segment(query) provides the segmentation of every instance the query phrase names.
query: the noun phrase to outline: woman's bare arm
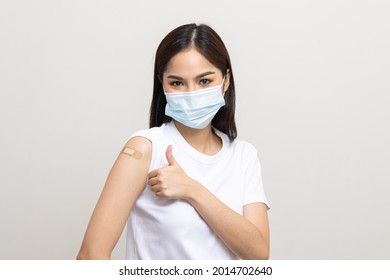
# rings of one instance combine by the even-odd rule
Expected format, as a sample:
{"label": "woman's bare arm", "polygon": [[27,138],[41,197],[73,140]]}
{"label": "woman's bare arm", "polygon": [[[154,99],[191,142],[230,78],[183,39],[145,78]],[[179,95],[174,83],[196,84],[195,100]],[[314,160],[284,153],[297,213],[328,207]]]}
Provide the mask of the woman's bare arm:
{"label": "woman's bare arm", "polygon": [[130,148],[121,152],[115,162],[109,174],[103,190],[92,215],[83,241],[77,259],[110,259],[111,253],[115,246],[122,232],[133,205],[143,190],[147,181],[148,173],[151,160],[152,148],[151,142],[145,138],[141,137],[134,137],[127,142],[125,146]]}

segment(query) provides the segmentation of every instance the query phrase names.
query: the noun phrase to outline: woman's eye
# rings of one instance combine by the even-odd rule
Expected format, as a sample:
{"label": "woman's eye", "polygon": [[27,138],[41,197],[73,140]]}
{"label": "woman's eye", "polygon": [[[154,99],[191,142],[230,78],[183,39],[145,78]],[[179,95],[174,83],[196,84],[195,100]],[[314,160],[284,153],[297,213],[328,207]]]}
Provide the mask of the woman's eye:
{"label": "woman's eye", "polygon": [[206,79],[202,79],[201,81],[200,79],[200,84],[205,85],[210,83],[210,80]]}
{"label": "woman's eye", "polygon": [[174,81],[170,83],[171,86],[176,87],[183,85],[183,83],[179,81]]}

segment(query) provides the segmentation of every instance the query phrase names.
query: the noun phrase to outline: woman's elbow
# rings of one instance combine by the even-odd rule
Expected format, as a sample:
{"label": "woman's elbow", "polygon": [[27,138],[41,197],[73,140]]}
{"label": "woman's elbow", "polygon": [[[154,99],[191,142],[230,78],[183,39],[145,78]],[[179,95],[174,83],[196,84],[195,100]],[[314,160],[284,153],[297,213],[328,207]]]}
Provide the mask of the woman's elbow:
{"label": "woman's elbow", "polygon": [[110,255],[99,253],[95,253],[81,249],[76,258],[76,260],[108,260],[110,259]]}
{"label": "woman's elbow", "polygon": [[261,249],[263,250],[260,250],[259,259],[260,260],[268,260],[270,255],[270,251],[269,244],[268,246],[264,246],[266,247]]}
{"label": "woman's elbow", "polygon": [[268,260],[269,258],[269,251],[267,250],[266,252],[262,252],[259,256],[258,260]]}
{"label": "woman's elbow", "polygon": [[76,259],[77,260],[87,260],[88,259],[85,254],[80,251],[77,256]]}
{"label": "woman's elbow", "polygon": [[268,260],[269,258],[270,253],[269,246],[267,246],[265,247],[259,248],[256,250],[252,252],[251,256],[248,257],[249,260]]}

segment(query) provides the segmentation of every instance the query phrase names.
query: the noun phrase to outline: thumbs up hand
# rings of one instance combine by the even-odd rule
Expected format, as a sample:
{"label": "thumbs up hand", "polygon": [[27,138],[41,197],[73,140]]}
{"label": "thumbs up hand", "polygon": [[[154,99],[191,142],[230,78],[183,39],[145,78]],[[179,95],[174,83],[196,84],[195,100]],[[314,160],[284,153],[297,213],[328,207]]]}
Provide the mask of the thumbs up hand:
{"label": "thumbs up hand", "polygon": [[169,165],[152,171],[148,174],[148,180],[150,188],[158,197],[163,197],[173,199],[186,199],[188,200],[197,183],[195,180],[188,176],[177,162],[172,153],[172,145],[168,145],[166,152],[166,157]]}
{"label": "thumbs up hand", "polygon": [[174,158],[172,154],[172,145],[169,145],[167,148],[166,152],[166,156],[169,166],[173,166],[176,165],[180,166],[178,164]]}

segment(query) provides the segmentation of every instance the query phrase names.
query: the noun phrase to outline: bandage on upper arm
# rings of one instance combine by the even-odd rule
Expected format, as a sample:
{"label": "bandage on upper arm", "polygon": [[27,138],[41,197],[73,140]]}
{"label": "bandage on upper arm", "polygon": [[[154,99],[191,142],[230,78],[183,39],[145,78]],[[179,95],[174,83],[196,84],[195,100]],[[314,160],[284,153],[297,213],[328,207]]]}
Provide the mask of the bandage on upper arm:
{"label": "bandage on upper arm", "polygon": [[121,154],[122,154],[133,157],[138,160],[142,158],[142,153],[139,151],[129,147],[127,147],[126,146],[122,149]]}

